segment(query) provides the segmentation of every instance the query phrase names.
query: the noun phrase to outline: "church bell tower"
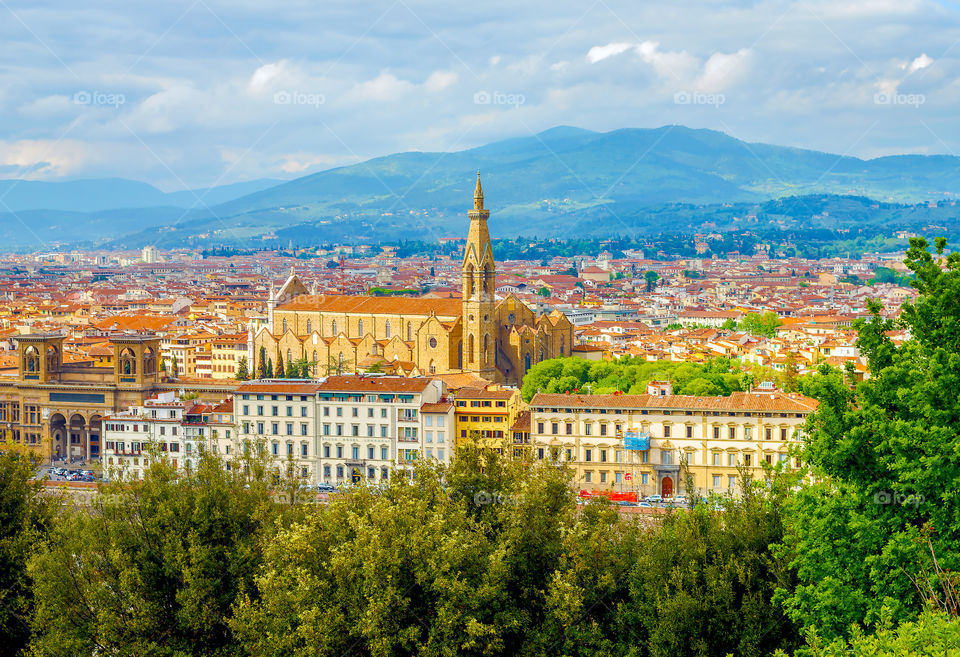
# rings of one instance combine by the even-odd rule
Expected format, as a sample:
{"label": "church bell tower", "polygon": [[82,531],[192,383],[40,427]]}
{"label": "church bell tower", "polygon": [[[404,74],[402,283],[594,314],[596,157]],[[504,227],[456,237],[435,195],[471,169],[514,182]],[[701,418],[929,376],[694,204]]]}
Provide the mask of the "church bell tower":
{"label": "church bell tower", "polygon": [[474,208],[468,212],[470,223],[462,269],[463,337],[462,368],[494,382],[498,381],[495,357],[497,329],[494,317],[495,266],[487,223],[489,211],[484,208],[483,192],[478,171],[474,199]]}

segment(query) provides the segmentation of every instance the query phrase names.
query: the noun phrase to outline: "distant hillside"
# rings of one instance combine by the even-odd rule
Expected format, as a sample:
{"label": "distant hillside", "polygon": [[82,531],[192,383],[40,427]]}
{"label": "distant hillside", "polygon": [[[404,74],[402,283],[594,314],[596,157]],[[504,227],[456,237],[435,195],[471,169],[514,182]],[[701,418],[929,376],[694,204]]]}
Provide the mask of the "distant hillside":
{"label": "distant hillside", "polygon": [[[746,143],[716,131],[667,126],[654,129],[625,129],[604,133],[566,127],[453,153],[399,153],[302,177],[213,205],[213,192],[204,200],[212,209],[182,210],[192,199],[164,195],[164,201],[148,211],[111,210],[71,217],[67,232],[55,233],[59,240],[69,240],[89,222],[96,227],[95,242],[127,246],[155,243],[161,245],[272,244],[388,240],[404,237],[428,239],[463,234],[477,169],[482,172],[492,232],[497,236],[638,233],[673,231],[703,223],[718,230],[747,221],[753,207],[775,199],[809,199],[787,214],[835,227],[855,216],[868,223],[900,218],[909,226],[952,216],[950,208],[928,213],[917,204],[960,197],[960,157],[899,155],[868,160],[780,146]],[[38,226],[64,226],[63,217],[35,216]],[[781,217],[768,220],[782,227],[795,219]],[[826,214],[802,208],[820,202]],[[839,201],[838,197],[855,197],[857,201]]]}

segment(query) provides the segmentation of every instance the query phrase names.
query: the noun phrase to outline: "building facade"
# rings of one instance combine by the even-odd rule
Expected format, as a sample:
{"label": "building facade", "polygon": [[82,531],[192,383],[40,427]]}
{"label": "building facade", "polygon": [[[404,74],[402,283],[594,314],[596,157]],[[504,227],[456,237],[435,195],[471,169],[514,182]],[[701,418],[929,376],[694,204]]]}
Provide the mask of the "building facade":
{"label": "building facade", "polygon": [[799,440],[806,417],[817,408],[816,401],[801,395],[772,391],[732,393],[729,397],[705,397],[674,395],[660,383],[657,388],[641,395],[614,394],[604,395],[536,394],[530,404],[530,450],[534,458],[560,460],[574,469],[576,484],[585,490],[635,491],[643,496],[659,494],[665,497],[686,493],[685,480],[688,475],[699,492],[735,492],[741,465],[757,477],[764,477],[764,466],[790,460],[790,448]]}
{"label": "building facade", "polygon": [[496,272],[487,222],[489,216],[478,175],[462,267],[462,299],[313,295],[293,272],[279,291],[270,290],[267,325],[249,333],[248,362],[256,373],[263,357],[274,363],[305,359],[313,364],[314,376],[335,375],[362,369],[361,364],[378,359],[413,363],[419,375],[471,372],[493,382],[518,383],[532,365],[545,359],[570,355],[573,344],[573,326],[560,311],[538,315],[513,295],[497,301],[494,295]]}

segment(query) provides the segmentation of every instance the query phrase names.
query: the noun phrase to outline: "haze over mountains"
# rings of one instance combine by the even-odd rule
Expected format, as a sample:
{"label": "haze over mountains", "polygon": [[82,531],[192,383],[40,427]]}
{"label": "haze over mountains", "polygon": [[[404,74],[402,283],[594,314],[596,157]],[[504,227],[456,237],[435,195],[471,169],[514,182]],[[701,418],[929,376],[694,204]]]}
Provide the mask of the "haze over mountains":
{"label": "haze over mountains", "polygon": [[[0,181],[0,237],[6,247],[32,250],[76,243],[130,246],[297,244],[458,236],[464,232],[477,169],[481,169],[493,234],[503,237],[521,234],[565,237],[587,232],[595,234],[689,229],[731,203],[738,210],[782,197],[832,195],[855,196],[891,204],[916,204],[960,197],[960,157],[904,155],[867,160],[774,145],[746,143],[717,131],[668,126],[654,129],[625,129],[602,133],[567,126],[453,153],[399,153],[317,173],[287,182],[260,180],[203,190],[166,194],[149,185],[122,179],[81,180],[66,182]],[[831,217],[830,208],[856,207],[858,213],[887,208],[863,199],[853,203],[848,199],[810,212],[842,225],[844,216]],[[950,219],[952,211],[941,211],[938,220]]]}

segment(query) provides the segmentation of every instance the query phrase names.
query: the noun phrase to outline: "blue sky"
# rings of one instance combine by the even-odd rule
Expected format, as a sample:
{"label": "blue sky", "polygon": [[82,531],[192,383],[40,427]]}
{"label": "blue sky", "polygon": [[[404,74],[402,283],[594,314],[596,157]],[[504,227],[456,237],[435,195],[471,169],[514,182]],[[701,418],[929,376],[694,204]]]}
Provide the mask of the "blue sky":
{"label": "blue sky", "polygon": [[832,0],[749,2],[711,0],[658,2],[601,0],[458,3],[399,0],[383,2],[276,0],[270,2],[195,0],[140,4],[116,0],[87,0],[81,3],[0,0],[0,177],[42,179],[117,176],[145,180],[168,191],[266,177],[288,178],[403,150],[459,150],[564,124],[599,130],[679,124],[717,129],[739,138],[868,157],[899,153],[960,153],[960,8],[956,2],[924,0]]}

